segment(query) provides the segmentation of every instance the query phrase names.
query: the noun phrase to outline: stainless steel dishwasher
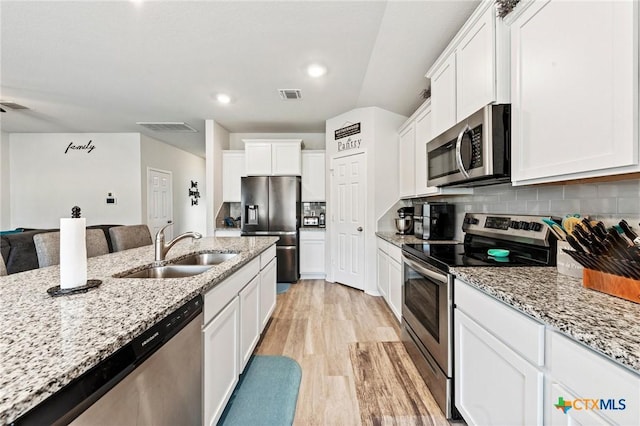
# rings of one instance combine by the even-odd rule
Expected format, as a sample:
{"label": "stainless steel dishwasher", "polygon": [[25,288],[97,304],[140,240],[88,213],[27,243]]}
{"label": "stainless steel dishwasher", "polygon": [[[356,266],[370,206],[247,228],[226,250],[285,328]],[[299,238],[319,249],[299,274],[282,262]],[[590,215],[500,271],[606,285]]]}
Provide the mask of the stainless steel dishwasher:
{"label": "stainless steel dishwasher", "polygon": [[199,295],[150,328],[105,360],[75,380],[16,421],[16,424],[95,425],[202,425],[202,331],[203,316],[202,312],[203,298]]}

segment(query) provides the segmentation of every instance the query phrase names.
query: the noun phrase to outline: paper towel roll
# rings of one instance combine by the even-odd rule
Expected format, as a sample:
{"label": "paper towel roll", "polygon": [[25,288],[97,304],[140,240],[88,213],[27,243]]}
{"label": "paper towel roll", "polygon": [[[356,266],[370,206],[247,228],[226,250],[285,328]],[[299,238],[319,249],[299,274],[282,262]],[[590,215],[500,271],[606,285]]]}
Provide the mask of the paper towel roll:
{"label": "paper towel roll", "polygon": [[86,285],[87,281],[87,262],[86,239],[86,218],[61,218],[60,223],[60,285],[61,289],[68,289]]}

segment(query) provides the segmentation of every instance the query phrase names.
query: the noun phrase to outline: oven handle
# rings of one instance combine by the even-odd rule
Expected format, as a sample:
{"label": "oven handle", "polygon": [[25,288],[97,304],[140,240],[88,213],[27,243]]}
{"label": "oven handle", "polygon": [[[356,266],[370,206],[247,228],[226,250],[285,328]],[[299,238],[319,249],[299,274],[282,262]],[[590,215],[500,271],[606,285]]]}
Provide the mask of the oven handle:
{"label": "oven handle", "polygon": [[409,258],[403,254],[403,261],[406,263],[412,268],[418,272],[426,276],[443,284],[447,284],[448,280],[446,275],[442,274],[436,272],[426,268],[415,261]]}
{"label": "oven handle", "polygon": [[469,172],[465,168],[462,160],[461,153],[461,144],[465,133],[471,130],[469,125],[467,123],[459,134],[457,139],[456,148],[456,161],[461,172],[466,178],[470,178]]}

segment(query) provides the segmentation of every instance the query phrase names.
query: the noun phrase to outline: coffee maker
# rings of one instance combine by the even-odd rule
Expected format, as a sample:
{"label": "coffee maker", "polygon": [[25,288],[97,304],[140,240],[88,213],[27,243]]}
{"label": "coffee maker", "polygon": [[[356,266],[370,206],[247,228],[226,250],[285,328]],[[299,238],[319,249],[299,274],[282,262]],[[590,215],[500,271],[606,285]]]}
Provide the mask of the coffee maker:
{"label": "coffee maker", "polygon": [[414,210],[413,207],[403,207],[397,210],[398,216],[395,220],[396,227],[399,235],[408,235],[412,233],[413,225],[413,214]]}

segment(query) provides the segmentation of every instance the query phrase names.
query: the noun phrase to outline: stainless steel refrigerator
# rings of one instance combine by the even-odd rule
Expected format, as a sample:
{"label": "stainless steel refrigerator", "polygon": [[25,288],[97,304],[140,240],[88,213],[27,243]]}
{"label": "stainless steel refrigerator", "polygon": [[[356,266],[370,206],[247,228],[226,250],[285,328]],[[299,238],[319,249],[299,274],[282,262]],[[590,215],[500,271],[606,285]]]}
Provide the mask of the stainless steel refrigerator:
{"label": "stainless steel refrigerator", "polygon": [[241,231],[243,236],[257,236],[272,235],[280,238],[276,245],[277,253],[277,282],[296,282],[299,278],[299,237],[301,185],[299,176],[251,176],[241,178]]}

